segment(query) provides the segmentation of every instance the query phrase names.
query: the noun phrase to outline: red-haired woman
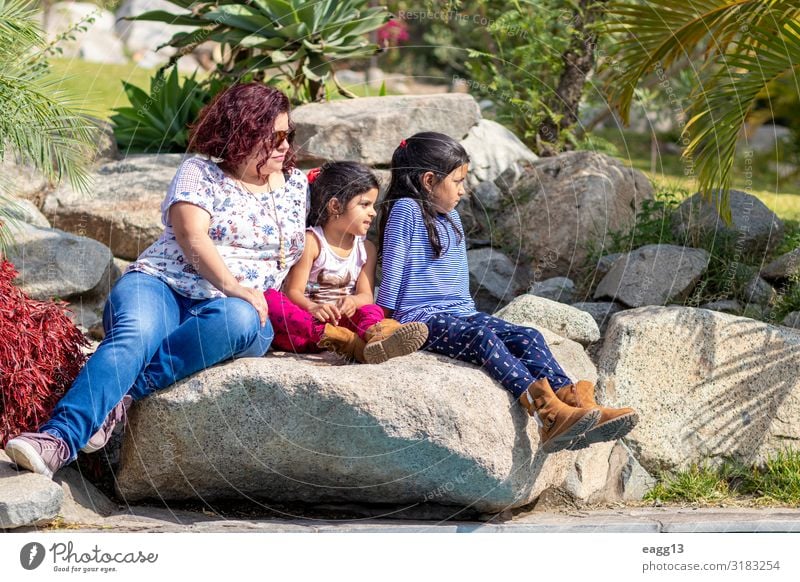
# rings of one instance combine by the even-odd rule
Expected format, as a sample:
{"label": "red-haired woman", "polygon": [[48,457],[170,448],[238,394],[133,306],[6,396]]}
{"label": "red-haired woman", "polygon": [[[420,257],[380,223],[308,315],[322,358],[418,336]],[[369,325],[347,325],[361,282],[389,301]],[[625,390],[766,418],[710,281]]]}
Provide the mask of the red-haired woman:
{"label": "red-haired woman", "polygon": [[256,83],[233,86],[216,97],[202,112],[191,130],[189,151],[199,155],[184,160],[171,183],[162,206],[163,234],[129,267],[112,290],[105,307],[103,320],[106,337],[38,433],[24,433],[8,441],[5,451],[18,466],[49,476],[76,457],[78,450],[92,452],[105,446],[116,423],[123,420],[129,404],[200,370],[231,358],[261,356],[268,350],[273,337],[263,291],[279,288],[289,269],[303,253],[308,186],[305,175],[294,167],[289,102],[281,91]]}

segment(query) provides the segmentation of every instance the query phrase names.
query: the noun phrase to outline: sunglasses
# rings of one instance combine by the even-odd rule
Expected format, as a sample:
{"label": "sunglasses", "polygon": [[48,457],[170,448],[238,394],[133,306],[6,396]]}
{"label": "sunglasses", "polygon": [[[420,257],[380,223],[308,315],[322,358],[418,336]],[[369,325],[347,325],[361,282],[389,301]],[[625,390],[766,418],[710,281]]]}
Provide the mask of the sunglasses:
{"label": "sunglasses", "polygon": [[283,143],[284,140],[288,140],[289,145],[293,143],[295,135],[295,129],[287,130],[282,130],[274,131],[272,135],[271,142],[273,148],[278,146]]}

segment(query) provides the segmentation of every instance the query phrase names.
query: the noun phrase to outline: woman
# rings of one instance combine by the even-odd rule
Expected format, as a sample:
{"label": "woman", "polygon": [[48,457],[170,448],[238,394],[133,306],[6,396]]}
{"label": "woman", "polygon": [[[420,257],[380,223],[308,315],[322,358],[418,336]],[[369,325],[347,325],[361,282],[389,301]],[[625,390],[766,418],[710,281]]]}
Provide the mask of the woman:
{"label": "woman", "polygon": [[303,252],[308,185],[304,174],[294,167],[288,99],[280,91],[255,83],[230,87],[205,108],[191,130],[189,151],[202,155],[184,160],[173,179],[161,208],[165,232],[129,267],[112,290],[105,307],[103,321],[107,335],[38,433],[24,433],[8,441],[5,452],[20,467],[49,476],[74,459],[79,449],[92,453],[106,445],[116,424],[124,419],[129,404],[207,367],[232,358],[262,356],[268,349],[273,337],[264,296],[265,290],[279,288],[290,268]]}

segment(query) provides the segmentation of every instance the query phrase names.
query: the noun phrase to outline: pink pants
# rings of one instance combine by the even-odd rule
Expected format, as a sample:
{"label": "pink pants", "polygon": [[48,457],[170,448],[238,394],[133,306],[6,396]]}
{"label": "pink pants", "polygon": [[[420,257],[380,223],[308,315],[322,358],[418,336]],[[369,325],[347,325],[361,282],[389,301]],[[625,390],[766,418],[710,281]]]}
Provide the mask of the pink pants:
{"label": "pink pants", "polygon": [[[269,319],[274,331],[274,337],[272,345],[279,350],[300,353],[316,353],[322,351],[317,345],[321,338],[324,331],[325,323],[319,321],[307,311],[292,303],[286,295],[278,291],[270,289],[265,292],[265,297],[269,312]],[[358,308],[352,317],[340,320],[339,325],[357,333],[364,340],[366,329],[384,319],[383,308],[373,304],[369,304]]]}

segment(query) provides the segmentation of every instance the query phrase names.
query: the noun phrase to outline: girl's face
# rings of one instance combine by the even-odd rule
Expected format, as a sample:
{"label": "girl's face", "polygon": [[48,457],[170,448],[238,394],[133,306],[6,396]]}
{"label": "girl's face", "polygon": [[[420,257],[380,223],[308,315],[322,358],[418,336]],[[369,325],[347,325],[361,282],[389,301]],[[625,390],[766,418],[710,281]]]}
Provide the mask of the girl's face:
{"label": "girl's face", "polygon": [[465,193],[465,189],[464,185],[468,172],[469,164],[464,164],[454,170],[443,179],[431,188],[429,197],[435,209],[439,212],[445,214],[453,210]]}
{"label": "girl's face", "polygon": [[343,213],[338,215],[333,214],[329,220],[336,221],[347,232],[355,236],[366,236],[372,222],[377,214],[375,207],[378,195],[378,189],[373,188],[355,197],[348,202]]}
{"label": "girl's face", "polygon": [[[267,176],[274,173],[282,171],[284,160],[290,147],[289,138],[289,117],[287,113],[281,113],[276,118],[273,128],[273,132],[270,136],[265,136],[265,140],[272,142],[273,149],[265,164],[261,168],[261,174]],[[259,162],[262,158],[264,154],[264,150],[260,143],[245,161],[241,170],[240,175],[244,177],[248,177],[252,179],[257,179],[258,175],[256,169]],[[277,139],[281,137],[284,137],[278,144]]]}

